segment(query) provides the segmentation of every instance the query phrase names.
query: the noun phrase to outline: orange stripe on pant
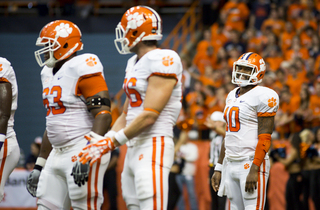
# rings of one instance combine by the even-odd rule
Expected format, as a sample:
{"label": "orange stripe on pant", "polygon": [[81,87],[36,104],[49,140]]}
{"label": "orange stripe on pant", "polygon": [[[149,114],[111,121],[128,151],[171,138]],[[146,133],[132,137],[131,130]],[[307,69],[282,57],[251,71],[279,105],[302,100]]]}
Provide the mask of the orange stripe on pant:
{"label": "orange stripe on pant", "polygon": [[[262,210],[264,209],[265,193],[265,164],[266,164],[265,159],[262,164],[263,164],[263,171],[261,172],[259,167],[258,175],[259,173],[258,177],[258,181],[257,186],[258,184],[257,194],[258,192],[257,199],[256,210]],[[261,183],[262,185],[262,190],[263,190],[261,195]],[[261,181],[260,176],[262,175],[262,184]],[[260,199],[262,199],[262,202],[260,206],[260,203]]]}
{"label": "orange stripe on pant", "polygon": [[91,182],[92,172],[92,168],[90,165],[90,170],[88,178],[87,187],[87,209],[90,210],[91,208]]}
{"label": "orange stripe on pant", "polygon": [[156,190],[156,172],[155,170],[156,166],[155,168],[156,158],[156,137],[153,137],[153,147],[152,160],[152,164],[153,180],[153,194],[154,192],[153,199],[153,209],[156,210],[157,208]]}
{"label": "orange stripe on pant", "polygon": [[[156,153],[157,149],[156,144],[157,144],[156,137],[153,137],[153,147],[152,162],[153,180],[153,194],[154,192],[153,199],[153,210],[159,209],[157,207],[157,185],[156,162]],[[160,209],[163,210],[164,208],[164,202],[163,179],[163,166],[164,148],[165,144],[164,140],[164,136],[161,136],[161,141],[160,160],[160,171],[159,169],[160,175],[157,177],[160,178]]]}
{"label": "orange stripe on pant", "polygon": [[163,210],[164,209],[163,204],[164,201],[163,200],[164,195],[163,194],[163,163],[164,151],[164,147],[165,143],[164,140],[164,136],[161,136],[161,152],[160,167],[160,190],[161,210]]}
{"label": "orange stripe on pant", "polygon": [[100,158],[97,162],[95,175],[94,186],[95,192],[94,205],[94,209],[98,209],[97,206],[98,193],[98,179],[100,164],[101,160]]}
{"label": "orange stripe on pant", "polygon": [[4,150],[1,164],[0,173],[0,184],[2,180],[3,171],[7,155],[7,140],[6,138],[4,143],[3,147],[4,145]]}

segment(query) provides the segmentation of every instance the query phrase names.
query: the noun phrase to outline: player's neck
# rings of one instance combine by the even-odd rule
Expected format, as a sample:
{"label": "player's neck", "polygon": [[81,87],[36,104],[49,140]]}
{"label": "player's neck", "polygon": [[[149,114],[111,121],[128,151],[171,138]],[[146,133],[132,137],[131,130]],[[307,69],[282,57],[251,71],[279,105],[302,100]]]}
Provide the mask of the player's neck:
{"label": "player's neck", "polygon": [[138,59],[140,59],[147,53],[155,49],[157,49],[157,47],[155,46],[150,46],[142,45],[137,51],[137,53],[136,53],[138,57]]}
{"label": "player's neck", "polygon": [[238,96],[240,96],[244,94],[249,91],[255,87],[257,86],[255,85],[248,85],[244,87],[240,87],[239,93]]}

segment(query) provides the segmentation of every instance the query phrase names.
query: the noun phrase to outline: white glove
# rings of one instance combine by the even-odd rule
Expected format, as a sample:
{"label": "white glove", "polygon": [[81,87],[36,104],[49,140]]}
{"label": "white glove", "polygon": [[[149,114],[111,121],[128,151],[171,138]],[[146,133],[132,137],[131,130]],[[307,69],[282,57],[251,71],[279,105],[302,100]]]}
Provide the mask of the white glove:
{"label": "white glove", "polygon": [[34,197],[36,197],[36,193],[38,184],[39,178],[41,171],[37,169],[33,169],[29,175],[27,181],[26,187],[28,192]]}

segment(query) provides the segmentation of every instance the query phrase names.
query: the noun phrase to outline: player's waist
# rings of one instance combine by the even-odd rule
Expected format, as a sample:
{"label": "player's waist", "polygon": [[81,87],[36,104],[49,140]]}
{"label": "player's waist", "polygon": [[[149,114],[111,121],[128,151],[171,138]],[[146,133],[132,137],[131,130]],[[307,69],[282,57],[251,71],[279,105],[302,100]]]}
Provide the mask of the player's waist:
{"label": "player's waist", "polygon": [[[229,156],[225,155],[227,156],[225,157],[227,161],[232,162],[239,162],[247,160],[252,161],[254,160],[254,155],[242,156]],[[267,153],[266,154],[264,159],[267,159],[265,160],[269,159],[269,157]]]}
{"label": "player's waist", "polygon": [[127,144],[128,147],[145,146],[150,146],[155,143],[158,142],[168,142],[173,143],[172,136],[166,136],[156,135],[158,136],[141,137],[136,137],[128,141]]}

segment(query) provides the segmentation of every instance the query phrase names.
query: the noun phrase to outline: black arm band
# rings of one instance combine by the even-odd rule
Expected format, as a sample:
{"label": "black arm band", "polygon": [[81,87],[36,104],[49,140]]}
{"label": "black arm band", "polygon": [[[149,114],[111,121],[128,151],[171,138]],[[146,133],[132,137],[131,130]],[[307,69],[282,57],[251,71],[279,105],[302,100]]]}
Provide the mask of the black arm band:
{"label": "black arm band", "polygon": [[41,171],[43,167],[39,165],[35,165],[34,168],[35,169],[39,170],[40,171]]}
{"label": "black arm band", "polygon": [[110,107],[111,103],[109,98],[102,98],[99,96],[95,96],[88,98],[86,103],[88,111],[91,111],[93,109],[99,108],[103,105],[108,106]]}

